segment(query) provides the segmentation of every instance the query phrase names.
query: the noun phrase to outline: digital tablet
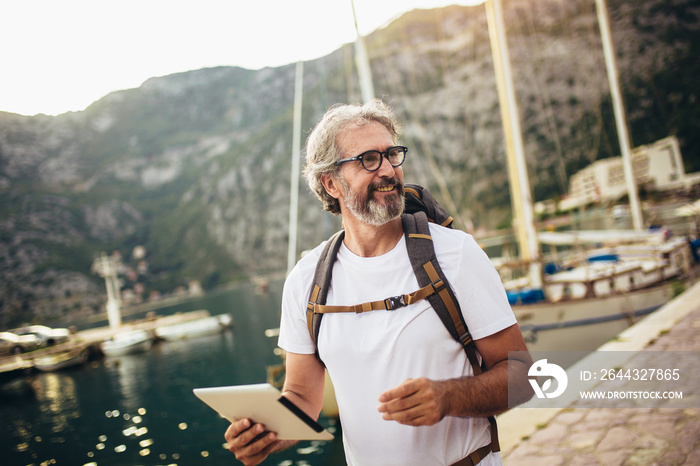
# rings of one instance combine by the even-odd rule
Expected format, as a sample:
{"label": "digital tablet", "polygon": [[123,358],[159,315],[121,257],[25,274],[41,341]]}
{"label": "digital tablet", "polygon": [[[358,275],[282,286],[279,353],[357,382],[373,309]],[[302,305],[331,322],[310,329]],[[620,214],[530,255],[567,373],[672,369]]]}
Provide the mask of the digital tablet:
{"label": "digital tablet", "polygon": [[279,440],[333,440],[333,435],[286,398],[282,396],[280,391],[271,385],[266,383],[262,384],[201,388],[193,389],[194,394],[230,422],[244,418],[249,418],[255,423],[262,423],[268,431],[276,432]]}

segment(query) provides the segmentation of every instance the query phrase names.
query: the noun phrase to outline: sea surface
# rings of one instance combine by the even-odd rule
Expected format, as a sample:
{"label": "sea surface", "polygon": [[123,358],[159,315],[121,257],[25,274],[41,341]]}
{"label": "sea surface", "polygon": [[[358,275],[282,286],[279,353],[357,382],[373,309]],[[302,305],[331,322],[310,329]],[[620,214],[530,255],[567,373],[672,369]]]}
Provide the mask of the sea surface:
{"label": "sea surface", "polygon": [[[282,283],[272,283],[265,294],[252,285],[216,293],[158,310],[160,315],[203,309],[209,310],[211,314],[230,313],[234,320],[234,327],[218,335],[168,342],[159,342],[147,353],[89,361],[84,367],[51,373],[33,373],[22,391],[0,394],[0,464],[7,466],[34,465],[97,465],[101,466],[152,465],[207,465],[236,464],[235,458],[225,447],[224,433],[229,423],[192,394],[192,388],[266,382],[266,367],[281,363],[275,352],[276,338],[265,337],[265,329],[278,327]],[[322,417],[320,422],[337,436],[333,442],[302,442],[287,451],[272,455],[264,465],[345,465],[340,429],[335,421]]]}
{"label": "sea surface", "polygon": [[[200,387],[261,383],[267,380],[267,367],[280,364],[281,360],[275,353],[277,339],[265,337],[265,330],[279,327],[282,280],[271,282],[268,291],[262,292],[254,285],[241,286],[159,308],[155,312],[160,315],[206,309],[213,315],[228,313],[233,317],[234,326],[221,334],[171,342],[160,342],[146,353],[90,361],[82,367],[54,373],[32,373],[21,391],[0,394],[0,466],[42,465],[98,466],[163,465],[206,465],[239,464],[225,447],[224,433],[229,423],[192,394],[192,389]],[[333,442],[302,442],[286,451],[271,455],[263,465],[331,465],[345,465],[339,422],[323,417],[319,421],[337,437]],[[592,351],[621,330],[609,324],[591,334],[590,348],[577,348]],[[108,324],[92,322],[65,322],[80,329]],[[124,316],[125,321],[145,317],[145,311]]]}

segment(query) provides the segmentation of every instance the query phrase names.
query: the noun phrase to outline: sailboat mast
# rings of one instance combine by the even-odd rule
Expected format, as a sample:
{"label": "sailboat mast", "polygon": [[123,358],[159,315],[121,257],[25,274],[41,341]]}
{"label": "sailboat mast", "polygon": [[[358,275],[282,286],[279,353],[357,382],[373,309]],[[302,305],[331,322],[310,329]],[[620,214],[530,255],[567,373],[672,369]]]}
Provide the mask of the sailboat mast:
{"label": "sailboat mast", "polygon": [[359,78],[363,102],[367,103],[374,99],[375,95],[368,57],[363,38],[359,31],[357,21],[357,17],[353,0],[351,0],[354,22],[357,38],[355,44],[356,51],[355,55]]}
{"label": "sailboat mast", "polygon": [[597,11],[608,77],[620,147],[632,218],[633,228],[640,231],[643,226],[641,211],[631,159],[631,144],[625,110],[616,62],[608,10],[606,0],[596,0]]}
{"label": "sailboat mast", "polygon": [[101,255],[101,264],[102,270],[105,280],[107,295],[108,297],[106,307],[109,325],[113,329],[118,329],[121,325],[122,320],[119,305],[119,289],[115,272],[111,265],[110,260],[103,251]]}
{"label": "sailboat mast", "polygon": [[487,0],[485,6],[497,84],[505,142],[512,202],[517,236],[521,258],[529,263],[530,287],[538,289],[542,289],[541,265],[539,261],[539,250],[535,227],[533,203],[524,151],[524,146],[513,82],[502,8],[501,0]]}
{"label": "sailboat mast", "polygon": [[303,60],[296,63],[295,76],[295,89],[294,100],[292,157],[290,200],[289,235],[287,266],[287,275],[291,271],[296,262],[298,219],[298,209],[300,166],[301,126],[303,85]]}

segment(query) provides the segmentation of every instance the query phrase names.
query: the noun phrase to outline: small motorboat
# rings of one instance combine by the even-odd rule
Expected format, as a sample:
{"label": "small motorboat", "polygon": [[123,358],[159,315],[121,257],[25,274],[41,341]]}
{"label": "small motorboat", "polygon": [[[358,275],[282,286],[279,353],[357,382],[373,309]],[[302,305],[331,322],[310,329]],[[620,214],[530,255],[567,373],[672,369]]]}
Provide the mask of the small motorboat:
{"label": "small motorboat", "polygon": [[165,340],[173,340],[197,337],[219,333],[232,325],[232,317],[228,314],[222,314],[214,316],[207,317],[185,322],[163,326],[156,328],[155,333],[158,338]]}
{"label": "small motorboat", "polygon": [[134,330],[116,333],[112,338],[106,340],[100,345],[101,349],[105,356],[120,356],[148,351],[151,348],[153,341],[149,334],[143,330]]}
{"label": "small motorboat", "polygon": [[51,372],[83,365],[87,361],[88,355],[88,348],[79,348],[70,350],[57,352],[40,356],[34,359],[34,367],[43,372]]}

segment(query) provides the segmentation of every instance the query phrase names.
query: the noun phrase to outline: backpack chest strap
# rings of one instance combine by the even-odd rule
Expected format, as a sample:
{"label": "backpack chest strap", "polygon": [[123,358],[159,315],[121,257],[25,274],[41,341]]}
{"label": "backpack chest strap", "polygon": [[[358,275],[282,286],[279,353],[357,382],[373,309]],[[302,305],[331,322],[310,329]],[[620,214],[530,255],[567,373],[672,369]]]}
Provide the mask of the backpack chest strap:
{"label": "backpack chest strap", "polygon": [[353,312],[359,314],[365,312],[380,310],[392,311],[402,307],[407,306],[434,294],[438,293],[445,288],[445,284],[438,276],[437,279],[416,291],[408,294],[391,297],[383,300],[369,302],[353,305],[331,305],[319,304],[313,301],[314,293],[312,293],[311,298],[307,305],[307,315],[310,313],[322,314],[331,313]]}

